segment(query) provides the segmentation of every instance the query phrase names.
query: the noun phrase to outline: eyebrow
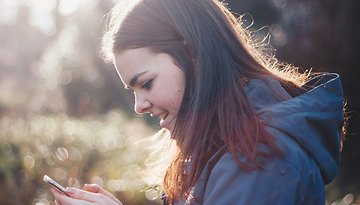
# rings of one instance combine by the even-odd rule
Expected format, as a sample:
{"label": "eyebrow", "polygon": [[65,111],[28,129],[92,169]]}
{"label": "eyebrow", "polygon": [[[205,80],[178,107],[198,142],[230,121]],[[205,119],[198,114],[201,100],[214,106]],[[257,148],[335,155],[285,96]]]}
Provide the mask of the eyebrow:
{"label": "eyebrow", "polygon": [[129,83],[129,85],[133,87],[133,86],[137,84],[138,78],[148,72],[149,71],[143,71],[145,72],[138,73],[134,75],[131,79]]}

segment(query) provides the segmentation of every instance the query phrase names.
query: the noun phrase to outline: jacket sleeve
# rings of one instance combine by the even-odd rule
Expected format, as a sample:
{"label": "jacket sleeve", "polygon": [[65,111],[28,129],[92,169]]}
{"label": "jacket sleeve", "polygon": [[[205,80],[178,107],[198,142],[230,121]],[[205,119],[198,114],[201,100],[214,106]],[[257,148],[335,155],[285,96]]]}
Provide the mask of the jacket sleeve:
{"label": "jacket sleeve", "polygon": [[242,171],[238,166],[229,153],[227,153],[222,158],[215,166],[211,172],[206,185],[203,201],[205,205],[246,205],[251,204],[266,205],[270,204],[277,205],[285,205],[302,204],[304,201],[304,197],[305,189],[301,181],[302,176],[300,170],[291,164],[277,159],[270,160],[265,166],[263,170],[248,172]]}

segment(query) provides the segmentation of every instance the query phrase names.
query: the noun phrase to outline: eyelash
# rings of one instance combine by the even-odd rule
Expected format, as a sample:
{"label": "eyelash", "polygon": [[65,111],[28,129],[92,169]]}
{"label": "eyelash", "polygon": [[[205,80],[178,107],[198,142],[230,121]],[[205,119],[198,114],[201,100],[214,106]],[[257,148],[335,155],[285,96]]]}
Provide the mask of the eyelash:
{"label": "eyelash", "polygon": [[150,90],[151,89],[153,80],[152,79],[148,81],[147,81],[143,84],[141,88],[143,89]]}

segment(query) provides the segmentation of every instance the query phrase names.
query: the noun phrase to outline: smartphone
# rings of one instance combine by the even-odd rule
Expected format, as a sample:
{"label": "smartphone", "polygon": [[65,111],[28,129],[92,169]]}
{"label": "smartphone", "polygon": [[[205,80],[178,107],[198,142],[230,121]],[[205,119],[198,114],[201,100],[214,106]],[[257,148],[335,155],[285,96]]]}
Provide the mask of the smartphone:
{"label": "smartphone", "polygon": [[66,189],[54,180],[48,176],[46,175],[44,175],[43,180],[48,183],[58,191],[63,194],[69,196],[66,192]]}

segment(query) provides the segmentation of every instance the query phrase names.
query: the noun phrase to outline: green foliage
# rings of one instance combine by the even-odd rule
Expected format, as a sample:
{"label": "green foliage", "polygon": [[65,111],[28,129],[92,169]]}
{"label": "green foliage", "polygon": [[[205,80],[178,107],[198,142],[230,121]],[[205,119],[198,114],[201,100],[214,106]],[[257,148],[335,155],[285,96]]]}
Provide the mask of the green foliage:
{"label": "green foliage", "polygon": [[[81,186],[85,183],[98,183],[113,193],[126,204],[157,204],[159,201],[149,201],[157,194],[155,189],[142,189],[146,187],[138,172],[142,168],[148,153],[138,140],[154,133],[140,120],[128,119],[127,115],[132,115],[133,97],[131,93],[126,93],[112,65],[105,65],[99,55],[99,48],[103,25],[104,14],[109,11],[116,1],[110,0],[65,1],[57,0],[27,1],[0,1],[0,70],[0,205],[43,204],[53,204],[49,188],[41,179],[45,173],[66,186]],[[345,17],[353,13],[348,8],[355,8],[350,1],[336,2],[336,6],[341,15],[329,15],[334,1],[288,4],[286,11],[298,11],[298,5],[309,6],[306,12],[315,12],[317,15],[303,15],[299,12],[289,17],[286,12],[281,16],[274,18],[274,8],[265,8],[273,4],[259,4],[228,0],[235,11],[241,14],[250,12],[255,19],[256,26],[270,25],[270,31],[280,57],[305,67],[311,64],[350,75],[342,75],[349,88],[358,80],[350,68],[355,68],[347,58],[333,58],[334,53],[340,53],[350,58],[354,38],[330,38],[332,36],[344,36],[344,30],[351,37],[354,23],[358,19]],[[351,204],[360,204],[358,176],[356,167],[356,152],[347,151],[353,156],[344,155],[342,169],[343,176],[330,185],[327,191],[327,198],[330,205]],[[356,149],[357,142],[350,140],[343,151]],[[336,18],[337,26],[324,23],[329,16]],[[67,2],[72,9],[64,13],[62,2]],[[315,18],[312,24],[304,23],[298,19]],[[287,1],[274,1],[276,7]],[[356,89],[348,89],[348,94],[357,93]],[[321,3],[329,12],[321,10]],[[146,122],[151,123],[150,119],[145,117]],[[323,33],[327,34],[328,38],[323,38]],[[306,35],[302,32],[292,32],[296,31],[306,31]],[[112,109],[119,108],[122,112]],[[321,50],[320,58],[317,52]],[[353,105],[359,105],[353,100]],[[239,10],[249,8],[253,10]],[[297,41],[286,41],[293,39]]]}
{"label": "green foliage", "polygon": [[148,154],[146,149],[140,149],[145,146],[139,141],[142,137],[151,135],[152,131],[139,119],[129,119],[119,111],[114,110],[105,115],[88,117],[84,119],[71,118],[63,114],[45,115],[30,115],[25,117],[9,116],[0,119],[0,184],[1,188],[0,197],[0,204],[51,204],[53,199],[49,191],[49,186],[42,179],[43,175],[47,174],[65,186],[81,187],[85,183],[97,183],[112,192],[126,204],[156,204],[156,200],[151,203],[149,191],[145,192],[139,191],[147,187],[145,183],[140,176],[140,171]]}

